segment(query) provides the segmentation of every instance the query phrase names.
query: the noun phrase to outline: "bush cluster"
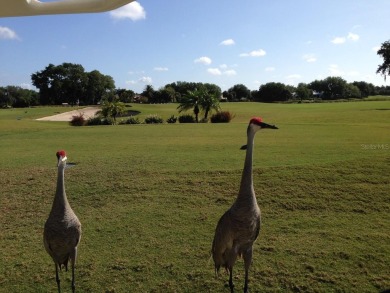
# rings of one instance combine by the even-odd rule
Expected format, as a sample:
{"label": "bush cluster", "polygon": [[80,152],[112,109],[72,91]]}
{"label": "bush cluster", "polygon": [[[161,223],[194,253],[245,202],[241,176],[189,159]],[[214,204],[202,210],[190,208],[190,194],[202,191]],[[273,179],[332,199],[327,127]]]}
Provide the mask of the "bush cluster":
{"label": "bush cluster", "polygon": [[184,115],[179,116],[178,120],[179,120],[180,123],[195,123],[195,119],[192,115],[188,114]]}
{"label": "bush cluster", "polygon": [[96,116],[89,118],[86,123],[86,125],[90,126],[101,125],[112,125],[113,123],[112,119],[108,118],[103,118],[100,116]]}
{"label": "bush cluster", "polygon": [[162,118],[160,116],[156,115],[150,115],[145,118],[145,123],[148,124],[160,124],[164,122]]}
{"label": "bush cluster", "polygon": [[212,123],[229,123],[234,117],[235,116],[228,111],[221,111],[212,115],[210,119]]}
{"label": "bush cluster", "polygon": [[167,123],[172,124],[176,123],[177,119],[177,116],[176,118],[173,114],[171,117],[167,119]]}
{"label": "bush cluster", "polygon": [[120,122],[120,124],[139,124],[141,123],[137,117],[134,117],[133,116],[129,117],[129,118],[125,120]]}
{"label": "bush cluster", "polygon": [[80,113],[77,115],[72,116],[72,118],[70,122],[70,125],[75,126],[84,126],[86,123],[86,121],[83,114],[81,113]]}

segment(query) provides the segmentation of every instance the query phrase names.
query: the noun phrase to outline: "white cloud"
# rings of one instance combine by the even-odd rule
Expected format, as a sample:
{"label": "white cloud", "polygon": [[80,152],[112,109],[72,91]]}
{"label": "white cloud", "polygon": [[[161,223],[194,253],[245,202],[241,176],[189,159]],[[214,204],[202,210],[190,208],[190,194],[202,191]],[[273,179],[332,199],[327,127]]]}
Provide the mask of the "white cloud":
{"label": "white cloud", "polygon": [[133,85],[141,83],[150,84],[152,83],[152,78],[147,76],[144,76],[142,77],[137,80],[129,80],[124,83],[128,84]]}
{"label": "white cloud", "polygon": [[376,46],[372,48],[372,52],[373,50],[376,54],[377,52],[381,47],[382,46],[380,46]]}
{"label": "white cloud", "polygon": [[207,71],[209,74],[217,76],[224,75],[228,76],[232,76],[237,75],[237,72],[235,70],[231,69],[223,71],[222,71],[218,68],[208,68]]}
{"label": "white cloud", "polygon": [[338,37],[334,38],[331,42],[334,44],[342,44],[346,42],[346,38],[344,37]]}
{"label": "white cloud", "polygon": [[236,42],[232,39],[227,39],[223,41],[219,44],[221,45],[230,46],[230,45],[234,45],[235,43]]}
{"label": "white cloud", "polygon": [[219,67],[222,69],[226,69],[229,67],[225,64],[221,64]]}
{"label": "white cloud", "polygon": [[134,21],[141,20],[146,18],[146,13],[144,9],[138,2],[134,1],[117,9],[110,12],[110,16],[115,19],[120,20],[126,19],[130,19]]}
{"label": "white cloud", "polygon": [[14,31],[7,27],[4,27],[0,26],[0,39],[7,39],[16,40],[20,40],[20,39],[16,33]]}
{"label": "white cloud", "polygon": [[142,77],[138,80],[143,83],[150,84],[152,83],[152,78],[150,77],[149,77],[146,76]]}
{"label": "white cloud", "polygon": [[277,70],[273,67],[267,67],[266,66],[265,71],[270,72]]}
{"label": "white cloud", "polygon": [[212,63],[212,60],[208,57],[204,56],[202,57],[201,57],[197,59],[194,60],[194,63],[200,63],[206,65],[208,65]]}
{"label": "white cloud", "polygon": [[209,72],[207,73],[210,73],[212,75],[222,75],[222,71],[221,73],[220,69],[216,68],[210,68],[206,70]]}
{"label": "white cloud", "polygon": [[302,76],[298,74],[290,74],[292,75],[288,75],[286,78],[290,80],[300,79]]}
{"label": "white cloud", "polygon": [[229,70],[227,70],[223,72],[223,74],[229,76],[233,76],[237,75],[237,72],[235,70],[231,69]]}
{"label": "white cloud", "polygon": [[336,37],[331,41],[332,43],[337,45],[340,44],[344,44],[347,40],[350,41],[356,42],[357,41],[361,38],[360,37],[358,34],[356,34],[349,32],[347,36],[345,37]]}
{"label": "white cloud", "polygon": [[360,37],[359,35],[355,34],[350,32],[347,37],[349,40],[354,41],[358,41]]}
{"label": "white cloud", "polygon": [[304,60],[309,63],[314,62],[318,61],[317,60],[317,59],[314,54],[305,54],[303,57]]}
{"label": "white cloud", "polygon": [[261,57],[266,55],[266,52],[262,49],[258,49],[260,50],[255,50],[248,53],[243,53],[238,56],[242,57]]}
{"label": "white cloud", "polygon": [[166,67],[156,67],[152,70],[157,71],[168,71],[168,68]]}

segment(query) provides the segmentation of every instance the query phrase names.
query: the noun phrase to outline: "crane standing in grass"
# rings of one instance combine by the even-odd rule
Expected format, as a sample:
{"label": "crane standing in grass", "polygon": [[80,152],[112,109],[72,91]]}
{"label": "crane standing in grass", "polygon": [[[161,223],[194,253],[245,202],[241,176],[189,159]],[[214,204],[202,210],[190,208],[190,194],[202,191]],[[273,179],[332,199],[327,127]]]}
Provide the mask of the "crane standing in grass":
{"label": "crane standing in grass", "polygon": [[251,119],[247,129],[247,144],[240,149],[246,149],[246,154],[244,167],[239,192],[236,200],[229,210],[226,211],[220,219],[217,225],[212,246],[212,255],[217,275],[221,266],[225,268],[229,273],[229,285],[231,292],[234,292],[234,286],[232,278],[233,274],[233,267],[238,256],[242,256],[244,260],[245,270],[245,277],[244,292],[248,292],[248,274],[252,259],[253,244],[259,234],[260,228],[260,210],[258,206],[254,190],[253,183],[252,161],[254,144],[254,137],[257,131],[261,129],[279,129],[275,126],[263,123],[261,118],[257,117]]}
{"label": "crane standing in grass", "polygon": [[61,292],[58,271],[63,265],[68,271],[68,261],[71,260],[72,280],[72,292],[75,293],[74,269],[77,256],[77,246],[80,240],[81,234],[81,225],[79,220],[73,211],[67,199],[65,191],[64,174],[67,159],[65,151],[58,151],[56,154],[58,162],[58,174],[56,192],[51,211],[44,227],[44,245],[46,250],[53,260],[55,264],[56,276],[56,280],[59,293]]}

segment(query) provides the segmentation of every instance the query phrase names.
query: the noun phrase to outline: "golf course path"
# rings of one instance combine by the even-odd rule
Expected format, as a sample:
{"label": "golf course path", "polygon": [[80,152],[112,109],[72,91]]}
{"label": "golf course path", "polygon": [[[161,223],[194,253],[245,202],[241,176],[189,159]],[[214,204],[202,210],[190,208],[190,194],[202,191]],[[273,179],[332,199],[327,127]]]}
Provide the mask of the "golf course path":
{"label": "golf course path", "polygon": [[58,114],[51,116],[43,117],[35,120],[44,121],[71,121],[72,117],[76,115],[83,114],[84,118],[88,119],[94,116],[100,109],[99,107],[88,107],[80,109],[79,109],[66,112]]}

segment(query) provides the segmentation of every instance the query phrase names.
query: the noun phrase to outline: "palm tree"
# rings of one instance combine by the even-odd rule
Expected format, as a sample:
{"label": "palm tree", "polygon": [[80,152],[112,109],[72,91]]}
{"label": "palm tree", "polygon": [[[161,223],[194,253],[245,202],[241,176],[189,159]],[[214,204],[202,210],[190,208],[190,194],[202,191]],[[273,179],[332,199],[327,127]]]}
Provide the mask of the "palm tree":
{"label": "palm tree", "polygon": [[125,104],[119,101],[119,99],[115,98],[112,102],[108,101],[104,101],[102,105],[102,110],[101,108],[100,114],[105,118],[112,118],[113,120],[113,124],[116,124],[116,118],[119,114],[120,115],[125,112]]}
{"label": "palm tree", "polygon": [[219,99],[219,98],[218,94],[207,90],[208,89],[203,89],[202,88],[200,97],[200,101],[199,101],[201,109],[204,113],[204,119],[207,120],[208,116],[209,113],[213,110],[218,111],[220,110]]}
{"label": "palm tree", "polygon": [[186,95],[182,97],[180,104],[177,108],[179,111],[179,113],[192,109],[195,115],[196,122],[198,123],[198,116],[200,111],[199,106],[200,95],[200,91],[196,90],[192,90],[194,91],[187,91]]}

